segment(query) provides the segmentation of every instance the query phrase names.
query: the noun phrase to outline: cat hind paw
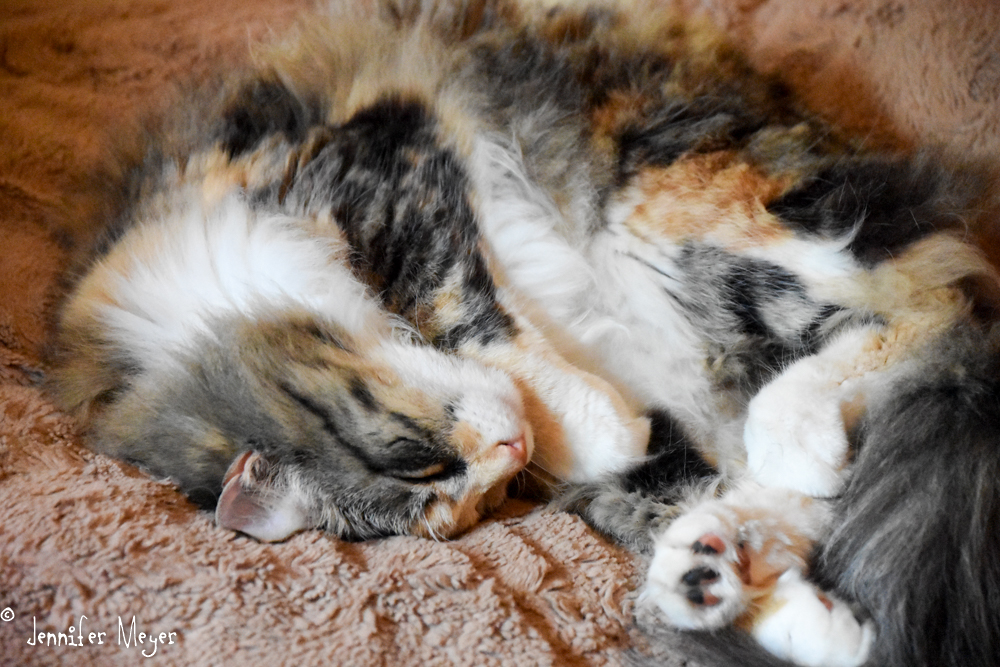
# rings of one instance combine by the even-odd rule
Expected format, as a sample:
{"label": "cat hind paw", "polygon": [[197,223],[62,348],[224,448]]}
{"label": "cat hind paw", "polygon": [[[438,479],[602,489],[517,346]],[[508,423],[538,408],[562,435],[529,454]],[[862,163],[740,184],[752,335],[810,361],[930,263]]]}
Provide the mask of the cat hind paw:
{"label": "cat hind paw", "polygon": [[814,585],[803,579],[798,571],[790,570],[779,578],[770,609],[763,612],[752,627],[752,634],[763,647],[776,656],[805,667],[858,667],[865,663],[875,638],[875,629],[870,621],[860,622],[845,602],[820,592]]}

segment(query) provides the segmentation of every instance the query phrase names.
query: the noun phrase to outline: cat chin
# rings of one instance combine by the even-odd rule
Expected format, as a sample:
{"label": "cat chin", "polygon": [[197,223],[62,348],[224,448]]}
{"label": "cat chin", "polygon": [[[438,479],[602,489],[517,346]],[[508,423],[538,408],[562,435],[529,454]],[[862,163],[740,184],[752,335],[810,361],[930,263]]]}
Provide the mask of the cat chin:
{"label": "cat chin", "polygon": [[439,540],[454,538],[476,525],[487,511],[495,509],[495,506],[487,508],[485,512],[480,509],[480,503],[473,497],[469,497],[465,502],[454,505],[450,503],[442,502],[437,503],[428,510],[425,515],[414,522],[410,534],[430,539]]}

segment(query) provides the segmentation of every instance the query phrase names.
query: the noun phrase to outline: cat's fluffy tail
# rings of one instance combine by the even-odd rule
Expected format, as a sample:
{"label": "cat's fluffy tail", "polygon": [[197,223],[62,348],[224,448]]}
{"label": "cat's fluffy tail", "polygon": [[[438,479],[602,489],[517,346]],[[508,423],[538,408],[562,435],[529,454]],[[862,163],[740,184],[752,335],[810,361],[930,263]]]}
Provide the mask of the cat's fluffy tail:
{"label": "cat's fluffy tail", "polygon": [[995,336],[969,331],[931,349],[887,384],[861,426],[855,471],[840,502],[840,521],[818,558],[818,574],[841,593],[860,602],[878,623],[878,637],[869,664],[884,667],[994,667],[1000,663],[1000,363]]}

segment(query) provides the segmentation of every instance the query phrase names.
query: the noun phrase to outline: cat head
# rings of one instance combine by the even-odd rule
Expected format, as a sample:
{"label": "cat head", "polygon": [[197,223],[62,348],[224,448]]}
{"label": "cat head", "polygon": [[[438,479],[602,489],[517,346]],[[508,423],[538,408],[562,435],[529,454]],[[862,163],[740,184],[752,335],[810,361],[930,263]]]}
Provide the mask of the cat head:
{"label": "cat head", "polygon": [[[448,538],[468,528],[505,499],[507,483],[526,465],[534,443],[518,390],[506,373],[464,358],[392,336],[353,337],[312,315],[298,315],[228,321],[169,372],[139,374],[116,403],[99,421],[103,443],[122,443],[114,454],[130,460],[153,473],[172,478],[193,499],[208,507],[215,502],[218,525],[268,541],[281,540],[300,530],[319,527],[345,539],[364,539],[395,534]],[[157,405],[155,414],[142,406]]]}
{"label": "cat head", "polygon": [[[388,534],[413,534],[429,537],[449,537],[467,528],[506,497],[506,484],[527,462],[533,442],[519,394],[510,379],[500,371],[420,345],[386,338],[363,351],[348,348],[342,336],[334,342],[326,331],[312,330],[322,344],[283,368],[271,389],[275,415],[287,437],[278,448],[259,443],[239,455],[227,471],[216,514],[219,524],[267,540],[280,539],[301,528],[319,525],[342,537],[365,538]],[[285,325],[278,331],[255,326],[254,336],[282,338],[277,347],[291,345],[297,353],[311,347]]]}

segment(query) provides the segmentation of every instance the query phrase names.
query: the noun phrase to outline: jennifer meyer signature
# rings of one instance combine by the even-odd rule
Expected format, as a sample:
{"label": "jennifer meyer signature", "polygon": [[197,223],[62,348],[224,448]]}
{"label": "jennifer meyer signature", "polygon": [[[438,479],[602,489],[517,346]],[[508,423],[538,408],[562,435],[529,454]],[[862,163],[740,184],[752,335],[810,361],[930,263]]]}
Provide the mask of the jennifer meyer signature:
{"label": "jennifer meyer signature", "polygon": [[[55,646],[80,647],[113,644],[127,648],[140,649],[141,655],[147,658],[153,657],[162,646],[175,644],[178,636],[178,631],[145,632],[137,630],[137,620],[134,614],[129,622],[118,616],[117,626],[108,632],[93,628],[87,623],[88,617],[82,614],[73,625],[69,625],[65,632],[38,631],[36,618],[32,616],[32,633],[25,643],[30,646]],[[0,611],[0,621],[9,622],[16,618],[12,608],[8,607]]]}

